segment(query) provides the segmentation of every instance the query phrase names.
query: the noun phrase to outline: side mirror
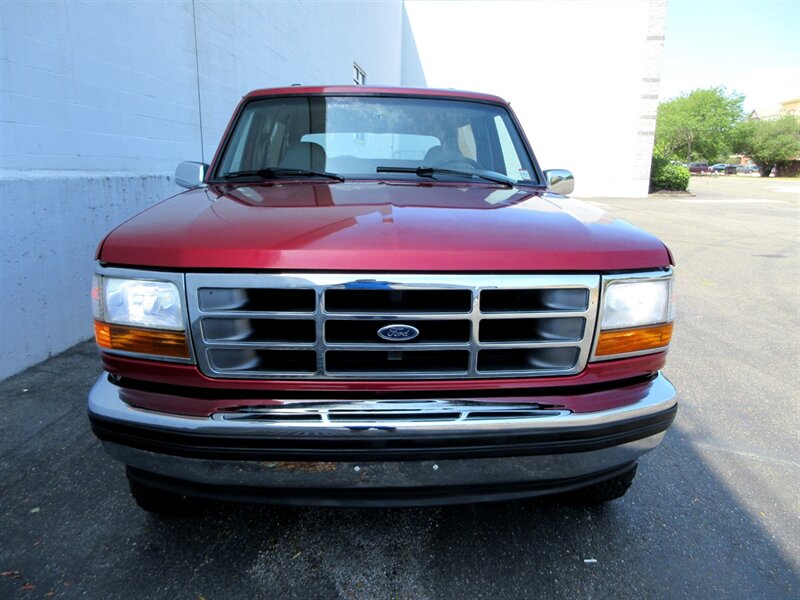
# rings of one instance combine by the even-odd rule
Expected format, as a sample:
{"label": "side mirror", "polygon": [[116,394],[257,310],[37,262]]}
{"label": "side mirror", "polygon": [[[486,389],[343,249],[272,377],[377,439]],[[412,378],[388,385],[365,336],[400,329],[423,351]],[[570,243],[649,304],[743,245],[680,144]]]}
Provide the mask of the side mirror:
{"label": "side mirror", "polygon": [[572,193],[574,189],[574,177],[570,171],[561,169],[544,170],[547,187],[552,191],[559,194],[566,195]]}
{"label": "side mirror", "polygon": [[207,164],[189,161],[179,163],[175,173],[175,181],[177,185],[189,189],[194,189],[202,186],[208,168]]}

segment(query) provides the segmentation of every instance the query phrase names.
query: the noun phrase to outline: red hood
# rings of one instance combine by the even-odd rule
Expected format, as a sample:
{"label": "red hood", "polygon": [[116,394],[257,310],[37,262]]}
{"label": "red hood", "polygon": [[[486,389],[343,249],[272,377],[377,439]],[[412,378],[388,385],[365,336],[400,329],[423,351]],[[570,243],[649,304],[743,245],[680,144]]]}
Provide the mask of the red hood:
{"label": "red hood", "polygon": [[325,183],[287,182],[283,183],[221,185],[182,193],[149,209],[121,225],[108,236],[101,247],[99,258],[108,264],[181,269],[242,269],[376,271],[603,271],[654,268],[670,264],[666,248],[657,238],[588,204],[545,192],[478,184],[379,182]]}

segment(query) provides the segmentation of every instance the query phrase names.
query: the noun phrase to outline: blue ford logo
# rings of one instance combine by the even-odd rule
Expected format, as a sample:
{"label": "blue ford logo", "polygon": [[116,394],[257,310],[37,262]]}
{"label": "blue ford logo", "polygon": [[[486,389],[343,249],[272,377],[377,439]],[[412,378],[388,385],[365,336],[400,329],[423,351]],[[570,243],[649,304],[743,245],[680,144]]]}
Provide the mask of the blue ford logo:
{"label": "blue ford logo", "polygon": [[378,330],[378,336],[385,340],[392,341],[407,341],[416,338],[420,333],[418,329],[410,325],[398,324],[393,324],[382,327]]}

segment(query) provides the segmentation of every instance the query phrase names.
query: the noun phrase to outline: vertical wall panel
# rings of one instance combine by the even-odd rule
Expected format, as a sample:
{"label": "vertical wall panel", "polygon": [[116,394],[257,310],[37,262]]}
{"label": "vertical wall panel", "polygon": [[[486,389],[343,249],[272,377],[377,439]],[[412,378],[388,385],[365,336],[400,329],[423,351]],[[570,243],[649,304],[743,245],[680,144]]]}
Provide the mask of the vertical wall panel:
{"label": "vertical wall panel", "polygon": [[418,1],[407,4],[411,25],[423,61],[428,84],[434,87],[450,87],[495,93],[509,100],[520,119],[543,168],[568,168],[575,173],[577,196],[645,197],[648,189],[653,124],[644,124],[657,102],[658,82],[648,85],[642,80],[658,78],[663,41],[666,4],[665,0],[619,1],[576,0],[568,2],[542,0],[533,2],[507,2],[503,1],[453,2]]}
{"label": "vertical wall panel", "polygon": [[[0,338],[0,379],[91,336],[88,292],[95,248],[106,232],[135,213],[179,190],[170,179],[178,161],[201,159],[198,66],[206,161],[211,157],[237,101],[250,89],[293,84],[351,84],[353,60],[365,68],[370,83],[425,85],[415,48],[403,38],[404,7],[400,0],[381,2],[232,2],[179,1],[143,2],[0,1]],[[401,65],[407,57],[413,66],[404,70]]]}

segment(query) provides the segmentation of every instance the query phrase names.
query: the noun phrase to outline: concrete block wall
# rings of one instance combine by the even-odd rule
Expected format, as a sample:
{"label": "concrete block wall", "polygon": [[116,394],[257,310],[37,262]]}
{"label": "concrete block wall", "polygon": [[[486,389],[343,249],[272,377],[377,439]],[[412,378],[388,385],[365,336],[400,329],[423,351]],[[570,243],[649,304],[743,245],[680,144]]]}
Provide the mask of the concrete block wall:
{"label": "concrete block wall", "polygon": [[179,191],[171,180],[176,164],[183,160],[210,160],[232,112],[242,95],[251,89],[294,84],[351,84],[354,60],[367,72],[367,84],[425,85],[425,78],[401,0],[374,2],[212,2],[186,0],[143,3],[3,0],[0,4],[0,256],[0,379],[92,336],[88,296],[94,250],[107,230],[157,201]]}
{"label": "concrete block wall", "polygon": [[191,2],[136,5],[132,3],[23,2],[3,1],[0,5],[2,20],[2,138],[1,157],[3,170],[145,171],[167,173],[174,169],[175,158],[196,155],[199,136],[192,11]]}
{"label": "concrete block wall", "polygon": [[0,176],[0,269],[2,276],[0,295],[0,330],[2,334],[2,355],[0,376],[4,377],[66,349],[92,335],[89,302],[89,293],[94,254],[100,240],[109,231],[141,208],[155,203],[173,193],[174,187],[169,177],[144,173],[53,171],[18,171]]}
{"label": "concrete block wall", "polygon": [[[197,4],[197,27],[202,115],[204,126],[205,157],[209,160],[222,135],[242,90],[277,85],[333,83],[352,85],[354,61],[367,72],[367,84],[401,85],[403,54],[413,63],[414,49],[402,53],[403,5],[398,2],[321,2],[273,3],[253,3],[250,14],[241,14],[226,3]],[[419,71],[410,85],[424,85],[424,79]]]}

